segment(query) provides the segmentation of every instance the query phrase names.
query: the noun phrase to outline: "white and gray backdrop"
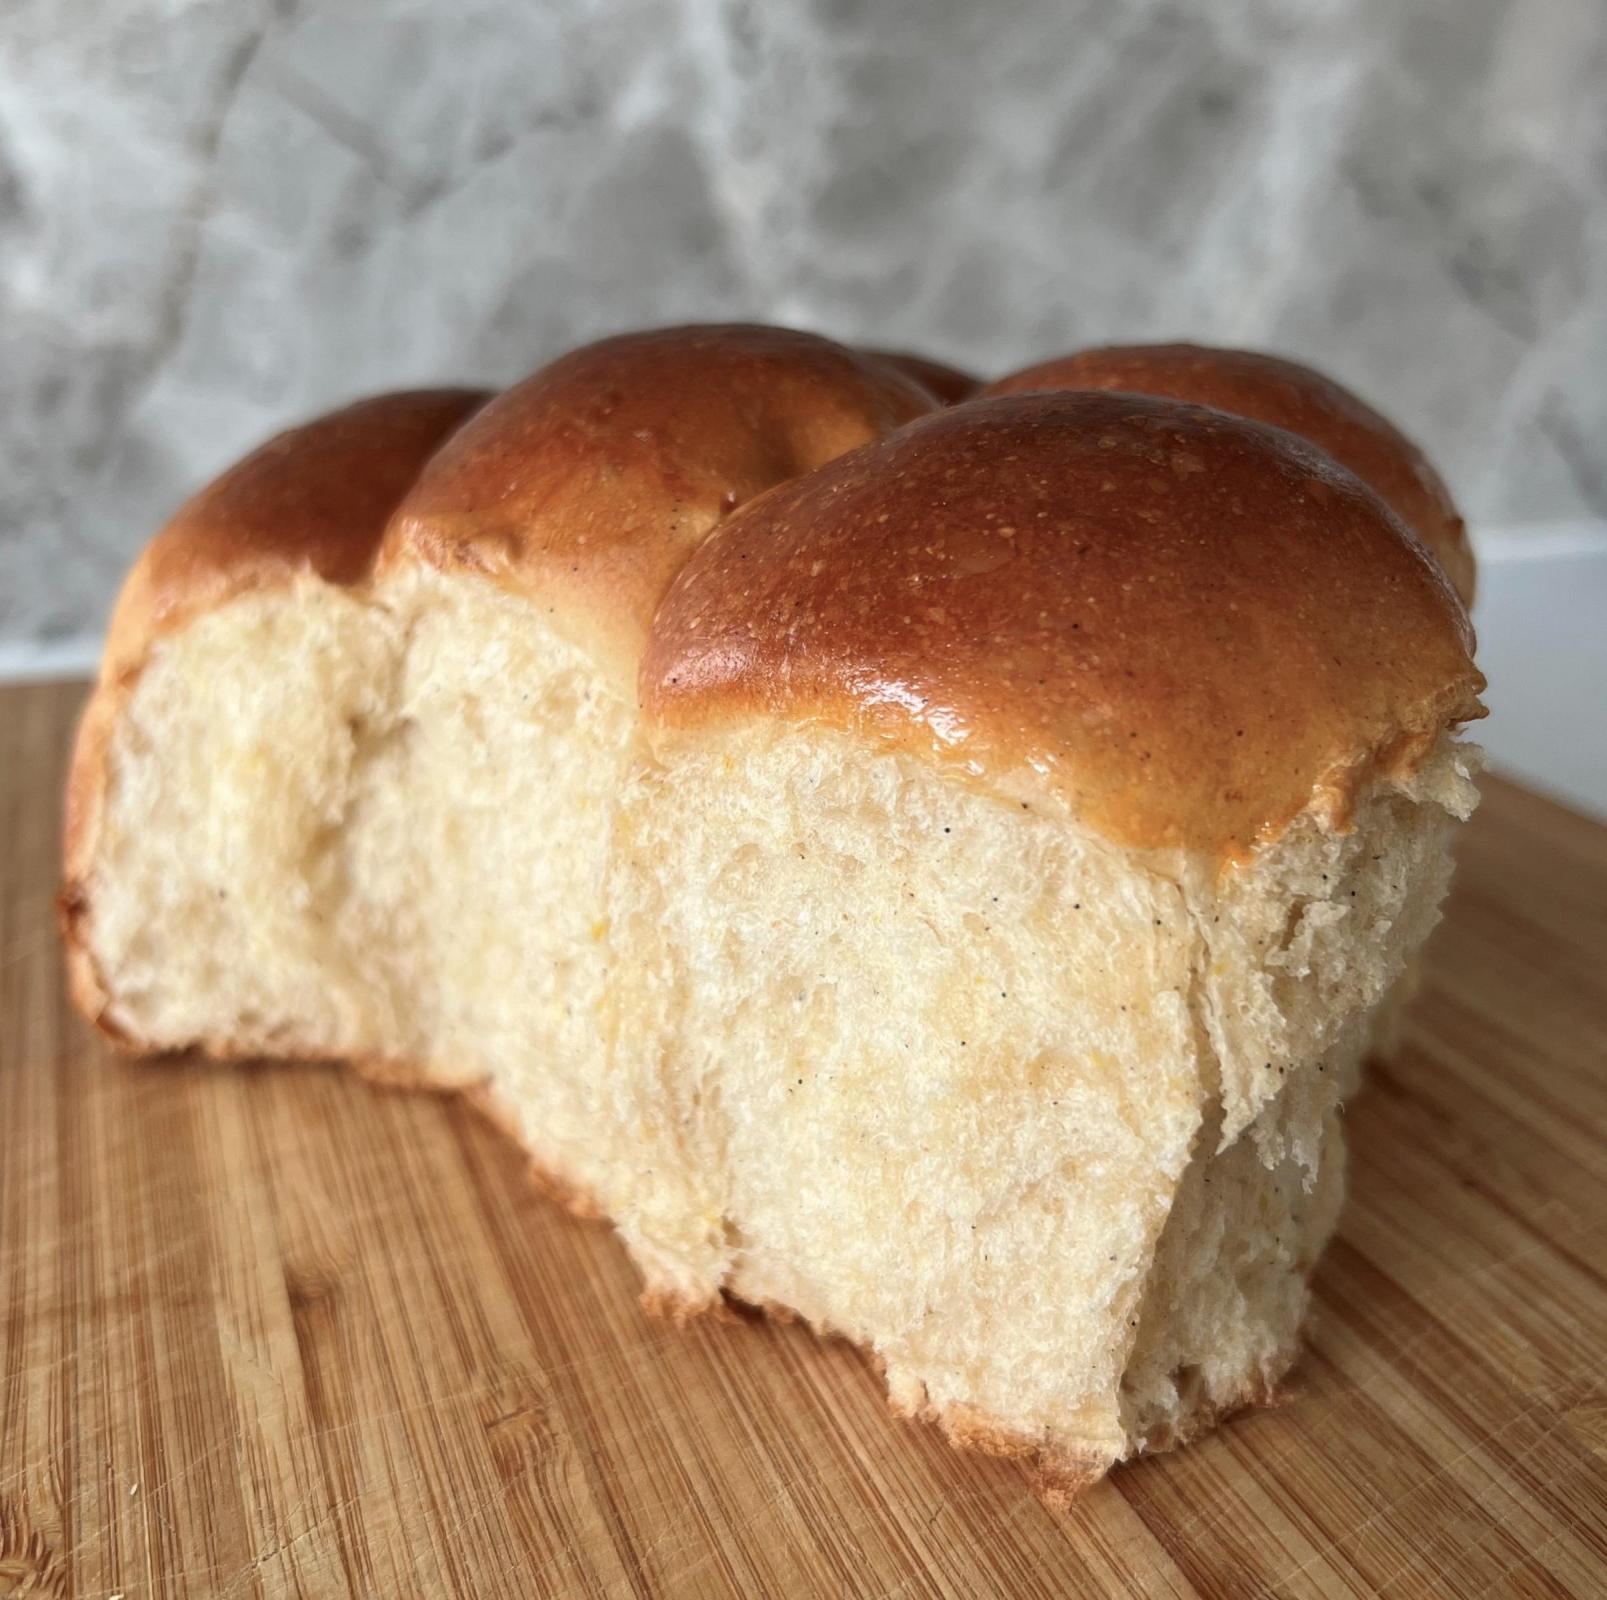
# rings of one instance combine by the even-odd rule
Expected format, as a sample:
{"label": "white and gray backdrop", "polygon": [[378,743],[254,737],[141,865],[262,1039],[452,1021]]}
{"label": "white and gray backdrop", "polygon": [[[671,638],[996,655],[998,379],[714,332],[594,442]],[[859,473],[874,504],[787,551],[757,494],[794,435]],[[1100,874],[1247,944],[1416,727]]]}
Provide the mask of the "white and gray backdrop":
{"label": "white and gray backdrop", "polygon": [[270,430],[366,390],[440,380],[510,381],[563,347],[619,327],[675,319],[755,317],[929,351],[990,372],[1087,341],[1178,336],[1279,349],[1331,369],[1421,438],[1453,483],[1490,562],[1481,612],[1498,755],[1573,798],[1607,808],[1607,734],[1592,752],[1544,731],[1565,682],[1570,716],[1607,713],[1607,5],[1586,0],[566,0],[0,0],[0,670],[48,672],[90,660],[117,580],[143,539],[187,491]]}

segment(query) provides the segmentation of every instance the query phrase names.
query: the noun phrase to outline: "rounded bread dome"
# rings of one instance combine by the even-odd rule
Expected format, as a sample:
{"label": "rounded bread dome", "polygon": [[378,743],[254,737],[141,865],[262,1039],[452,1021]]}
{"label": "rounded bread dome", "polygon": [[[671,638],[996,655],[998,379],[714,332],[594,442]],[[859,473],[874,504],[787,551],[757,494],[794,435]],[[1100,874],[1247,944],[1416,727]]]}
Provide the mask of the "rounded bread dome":
{"label": "rounded bread dome", "polygon": [[1475,579],[1474,560],[1464,524],[1445,485],[1423,453],[1389,421],[1340,384],[1298,363],[1261,353],[1181,344],[1098,347],[1030,366],[993,382],[981,392],[990,395],[1049,389],[1121,390],[1181,400],[1211,407],[1294,432],[1324,450],[1373,488],[1399,515],[1440,561],[1465,605],[1471,603]]}
{"label": "rounded bread dome", "polygon": [[1057,803],[1118,843],[1242,854],[1315,804],[1338,818],[1369,774],[1410,763],[1444,728],[1481,714],[1467,618],[1443,574],[1377,495],[1325,454],[1283,431],[1210,409],[1126,393],[1046,392],[977,400],[931,415],[764,496],[718,528],[684,567],[659,611],[639,679],[648,730],[662,743],[744,719],[820,722],[953,764],[1023,804]]}
{"label": "rounded bread dome", "polygon": [[380,571],[413,560],[444,570],[474,570],[538,599],[554,626],[584,645],[603,668],[631,686],[654,608],[680,565],[723,517],[764,490],[801,475],[933,408],[934,398],[919,382],[890,364],[815,335],[763,326],[712,325],[665,329],[605,339],[565,355],[493,400],[448,442],[397,509],[379,561]]}
{"label": "rounded bread dome", "polygon": [[277,435],[233,465],[188,500],[145,548],[125,581],[113,614],[102,673],[107,679],[136,668],[153,638],[177,628],[188,618],[251,589],[281,584],[307,573],[332,583],[354,584],[366,577],[394,508],[435,448],[489,396],[468,388],[395,392],[365,399]]}

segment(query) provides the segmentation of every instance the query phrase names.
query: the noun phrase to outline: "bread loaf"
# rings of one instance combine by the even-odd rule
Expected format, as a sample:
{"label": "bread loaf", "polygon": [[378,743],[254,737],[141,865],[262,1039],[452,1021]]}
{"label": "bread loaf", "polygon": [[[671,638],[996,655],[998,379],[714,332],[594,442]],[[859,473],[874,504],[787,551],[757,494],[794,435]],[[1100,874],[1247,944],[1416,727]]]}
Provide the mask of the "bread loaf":
{"label": "bread loaf", "polygon": [[1141,394],[1031,390],[948,405],[904,363],[777,330],[716,327],[633,336],[577,351],[495,400],[463,394],[384,397],[283,437],[205,490],[145,552],[121,600],[71,776],[64,908],[75,995],[104,1030],[132,1048],[351,1058],[373,1073],[469,1090],[514,1132],[545,1184],[616,1224],[655,1307],[684,1316],[732,1295],[852,1337],[880,1361],[896,1408],[937,1420],[958,1443],[1030,1456],[1052,1496],[1274,1394],[1295,1353],[1308,1280],[1342,1196],[1341,1108],[1383,1002],[1438,914],[1454,824],[1474,803],[1458,725],[1481,713],[1466,616],[1442,569],[1377,494],[1320,448],[1243,416]]}

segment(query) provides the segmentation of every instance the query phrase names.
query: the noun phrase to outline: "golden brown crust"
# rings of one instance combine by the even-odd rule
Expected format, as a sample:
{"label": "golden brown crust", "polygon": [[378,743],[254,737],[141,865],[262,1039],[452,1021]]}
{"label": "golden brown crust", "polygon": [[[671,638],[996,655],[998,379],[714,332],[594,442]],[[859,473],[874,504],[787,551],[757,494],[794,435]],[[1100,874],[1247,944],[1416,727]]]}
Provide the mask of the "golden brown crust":
{"label": "golden brown crust", "polygon": [[953,1447],[993,1457],[1024,1462],[1033,1492],[1052,1510],[1063,1512],[1080,1495],[1104,1478],[1119,1461],[1105,1454],[1057,1447],[1002,1427],[985,1413],[967,1405],[953,1405],[921,1415],[917,1420],[934,1422]]}
{"label": "golden brown crust", "polygon": [[1019,799],[1051,798],[1118,843],[1243,855],[1318,800],[1341,819],[1350,796],[1375,771],[1408,766],[1444,727],[1480,714],[1467,618],[1440,570],[1377,497],[1325,455],[1286,433],[1207,409],[1130,394],[1059,392],[981,399],[930,416],[771,494],[725,523],[690,560],[661,606],[639,684],[650,733],[661,740],[751,718],[838,725],[882,745],[926,753]]}
{"label": "golden brown crust", "polygon": [[1437,557],[1465,604],[1471,604],[1475,579],[1474,560],[1465,528],[1446,487],[1423,453],[1386,419],[1336,382],[1298,363],[1259,353],[1182,344],[1098,347],[1034,365],[993,382],[981,392],[990,395],[1051,389],[1116,390],[1154,395],[1209,406],[1299,434],[1333,456],[1384,499]]}
{"label": "golden brown crust", "polygon": [[63,819],[63,883],[56,902],[65,953],[70,995],[78,1010],[111,1042],[123,1049],[136,1047],[107,1017],[110,996],[91,950],[87,923],[89,912],[87,881],[99,828],[104,794],[107,749],[113,723],[127,692],[113,685],[93,691],[80,717],[65,795]]}
{"label": "golden brown crust", "polygon": [[566,355],[494,400],[452,438],[399,507],[380,558],[381,571],[411,559],[440,569],[478,572],[536,600],[544,616],[585,648],[629,693],[653,610],[680,565],[719,521],[737,506],[933,408],[933,398],[920,384],[888,364],[813,335],[766,327],[732,325],[665,329],[604,340]]}
{"label": "golden brown crust", "polygon": [[[1006,1428],[986,1413],[964,1403],[941,1407],[893,1408],[895,1414],[913,1420],[936,1423],[953,1446],[993,1456],[1025,1461],[1034,1492],[1054,1510],[1062,1510],[1112,1469],[1139,1456],[1163,1453],[1186,1445],[1242,1411],[1278,1407],[1287,1399],[1281,1374],[1259,1371],[1248,1374],[1238,1392],[1229,1400],[1217,1403],[1202,1400],[1166,1428],[1138,1442],[1120,1458],[1092,1450],[1078,1450]],[[1291,1349],[1280,1364],[1284,1372],[1292,1364],[1298,1351]]]}
{"label": "golden brown crust", "polygon": [[[471,1100],[483,1086],[480,1080],[445,1077],[431,1072],[417,1061],[407,1058],[369,1053],[343,1057],[361,1079],[378,1087],[406,1092],[418,1090],[461,1092]],[[213,1059],[226,1059],[227,1052],[218,1050],[219,1041],[201,1041],[200,1048]]]}
{"label": "golden brown crust", "polygon": [[355,584],[367,574],[393,506],[443,437],[486,398],[475,390],[400,392],[365,400],[275,437],[192,498],[148,545],[128,576],[114,611],[99,679],[81,717],[66,787],[63,833],[63,883],[58,904],[73,1002],[109,1041],[126,1050],[151,1047],[132,1038],[108,1015],[110,997],[89,945],[90,880],[105,793],[110,736],[154,641],[197,615],[243,593],[312,575],[334,583]]}
{"label": "golden brown crust", "polygon": [[944,405],[951,405],[972,397],[981,386],[981,381],[970,373],[927,357],[907,352],[866,349],[865,354],[899,370],[923,385],[934,398]]}
{"label": "golden brown crust", "polygon": [[[842,1339],[859,1349],[882,1383],[890,1415],[900,1421],[937,1427],[954,1448],[1024,1463],[1033,1492],[1053,1510],[1065,1510],[1069,1503],[1116,1467],[1140,1455],[1162,1453],[1186,1444],[1242,1410],[1282,1406],[1290,1396],[1282,1380],[1299,1352],[1294,1345],[1264,1368],[1247,1373],[1237,1393],[1222,1403],[1199,1399],[1175,1422],[1134,1443],[1124,1455],[1054,1441],[1047,1436],[1009,1428],[981,1408],[962,1402],[934,1404],[925,1396],[899,1398],[889,1380],[886,1358],[871,1346],[858,1343],[840,1330],[772,1299],[750,1299],[727,1287],[724,1297],[752,1313],[783,1325],[803,1324],[817,1340]],[[644,1295],[641,1304],[652,1314],[660,1309],[653,1297]],[[684,1313],[674,1317],[679,1326],[687,1319]],[[709,1306],[693,1307],[693,1315]]]}
{"label": "golden brown crust", "polygon": [[313,575],[335,584],[354,584],[366,578],[388,518],[434,449],[489,396],[478,390],[436,390],[393,393],[367,399],[283,433],[251,453],[187,502],[144,550],[124,583],[109,630],[102,682],[138,669],[153,639],[239,594]]}

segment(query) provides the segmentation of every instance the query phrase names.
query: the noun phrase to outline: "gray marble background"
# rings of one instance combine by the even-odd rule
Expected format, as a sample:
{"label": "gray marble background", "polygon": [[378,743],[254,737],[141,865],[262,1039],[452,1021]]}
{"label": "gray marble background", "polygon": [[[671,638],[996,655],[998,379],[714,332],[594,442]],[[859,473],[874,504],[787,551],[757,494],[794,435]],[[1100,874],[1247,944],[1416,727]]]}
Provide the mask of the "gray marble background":
{"label": "gray marble background", "polygon": [[564,346],[625,326],[675,319],[756,317],[918,348],[995,371],[1084,341],[1172,336],[1273,347],[1326,365],[1423,438],[1481,528],[1607,518],[1607,6],[1600,0],[1231,0],[1211,5],[1169,0],[620,0],[541,5],[512,0],[0,0],[0,645],[22,650],[95,637],[124,566],[184,492],[278,425],[368,389],[438,380],[510,381]]}

